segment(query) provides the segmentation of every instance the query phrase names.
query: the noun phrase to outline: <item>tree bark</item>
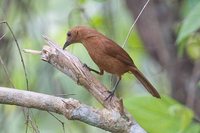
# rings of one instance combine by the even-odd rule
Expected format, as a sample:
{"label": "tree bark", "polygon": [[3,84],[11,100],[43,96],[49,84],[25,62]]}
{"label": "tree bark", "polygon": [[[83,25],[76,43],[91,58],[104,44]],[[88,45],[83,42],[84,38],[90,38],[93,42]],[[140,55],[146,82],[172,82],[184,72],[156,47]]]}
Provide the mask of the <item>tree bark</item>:
{"label": "tree bark", "polygon": [[29,108],[33,108],[45,111],[54,112],[65,116],[67,119],[72,120],[78,120],[85,123],[92,125],[111,132],[133,132],[132,129],[135,129],[133,133],[142,133],[140,132],[144,130],[137,124],[132,124],[132,122],[126,121],[120,114],[120,113],[113,110],[104,109],[100,110],[101,109],[96,109],[87,105],[83,104],[76,100],[71,98],[67,99],[62,98],[44,94],[28,91],[19,90],[10,88],[0,87],[0,103],[3,104],[7,104],[20,106]]}
{"label": "tree bark", "polygon": [[96,109],[87,105],[83,104],[76,100],[70,98],[66,99],[58,97],[27,91],[25,91],[0,87],[0,103],[5,104],[9,104],[21,106],[30,108],[34,108],[42,110],[49,111],[64,115],[67,118],[71,120],[78,120],[93,126],[95,126],[108,131],[116,133],[146,133],[144,129],[142,129],[138,123],[134,120],[128,112],[124,111],[123,101],[114,96],[111,100],[104,101],[109,94],[104,86],[97,80],[91,74],[76,57],[67,52],[63,51],[60,47],[46,37],[44,37],[46,41],[49,46],[45,45],[42,51],[26,50],[24,51],[34,54],[41,54],[41,59],[49,63],[59,70],[72,78],[76,82],[80,85],[84,86],[89,93],[90,93],[106,108],[100,109]]}

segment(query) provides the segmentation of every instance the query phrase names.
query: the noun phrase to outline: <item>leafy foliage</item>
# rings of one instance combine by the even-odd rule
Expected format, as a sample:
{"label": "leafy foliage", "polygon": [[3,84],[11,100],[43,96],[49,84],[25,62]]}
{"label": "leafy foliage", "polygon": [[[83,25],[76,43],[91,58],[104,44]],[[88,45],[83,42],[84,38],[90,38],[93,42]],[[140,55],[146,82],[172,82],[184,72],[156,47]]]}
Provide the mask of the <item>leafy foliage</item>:
{"label": "leafy foliage", "polygon": [[[16,1],[8,0],[0,0],[0,19],[8,21],[12,28],[20,44],[21,48],[40,49],[44,44],[41,35],[44,34],[49,36],[58,42],[62,45],[66,37],[66,33],[70,26],[79,25],[89,25],[94,27],[114,40],[119,44],[123,44],[126,35],[133,21],[123,1],[118,0],[78,0],[72,1],[61,0],[57,1],[53,0],[45,1],[36,0],[32,1],[20,0]],[[179,133],[183,132],[190,133],[196,133],[200,132],[200,125],[191,122],[194,115],[192,111],[169,97],[164,97],[160,100],[150,97],[132,97],[125,100],[125,105],[140,124],[143,127],[150,133]],[[37,56],[24,55],[25,61],[28,71],[28,75],[30,82],[30,88],[33,91],[55,95],[64,94],[76,94],[71,96],[87,104],[91,104],[97,107],[97,103],[88,93],[69,78],[45,63],[41,63]],[[191,59],[195,60],[199,60],[200,56],[200,35],[197,33],[200,26],[200,4],[199,0],[184,0],[186,6],[191,6],[187,15],[184,19],[179,32],[177,42],[180,49],[185,50]],[[6,33],[6,36],[0,40],[0,54],[5,62],[10,74],[12,82],[15,84],[16,88],[21,89],[25,88],[25,83],[19,57],[13,42],[13,38],[9,34],[7,28],[0,24],[0,35]],[[0,128],[2,132],[24,132],[24,118],[22,112],[18,107],[8,106],[1,106],[0,109]],[[133,31],[125,48],[138,66],[149,68],[152,66],[150,62],[144,65],[142,56],[145,53],[142,42],[139,37],[136,30]],[[41,132],[62,132],[61,127],[57,121],[46,113],[35,110],[32,113],[39,126]],[[78,122],[68,122],[65,118],[60,117],[65,123],[67,128],[73,132],[92,132],[105,133],[101,130]],[[68,50],[80,58],[82,62],[87,63],[93,68],[97,69],[95,64],[91,60],[86,50],[80,45],[70,47]],[[124,88],[132,88],[133,77],[126,74],[119,87]],[[0,83],[4,86],[10,86],[10,84],[2,73],[4,72],[0,63]],[[107,73],[102,77],[94,75],[106,85],[109,86],[110,81]],[[118,91],[125,91],[129,89],[120,89]],[[2,47],[3,44],[7,47]],[[161,83],[161,85],[166,85]]]}
{"label": "leafy foliage", "polygon": [[134,97],[125,100],[125,106],[128,110],[142,127],[150,133],[160,133],[162,130],[162,133],[181,133],[185,131],[190,125],[193,117],[194,116],[192,111],[174,100],[172,98],[165,96],[160,99],[153,98],[153,97],[144,96],[142,97]]}
{"label": "leafy foliage", "polygon": [[184,20],[180,30],[179,35],[178,33],[177,43],[181,43],[181,41],[182,41],[192,33],[196,31],[200,28],[200,10],[199,12],[200,6],[200,2],[198,2],[196,6],[193,8],[189,14]]}

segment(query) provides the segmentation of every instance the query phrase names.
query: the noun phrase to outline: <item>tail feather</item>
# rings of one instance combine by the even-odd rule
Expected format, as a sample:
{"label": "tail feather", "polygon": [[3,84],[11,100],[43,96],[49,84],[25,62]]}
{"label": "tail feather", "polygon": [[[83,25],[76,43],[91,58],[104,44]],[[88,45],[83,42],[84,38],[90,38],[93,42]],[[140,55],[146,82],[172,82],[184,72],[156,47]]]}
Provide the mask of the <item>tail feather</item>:
{"label": "tail feather", "polygon": [[151,95],[157,98],[161,98],[159,94],[155,88],[153,86],[145,77],[137,68],[133,67],[132,66],[130,71],[135,75],[135,76],[143,85],[147,90],[150,94],[151,92]]}

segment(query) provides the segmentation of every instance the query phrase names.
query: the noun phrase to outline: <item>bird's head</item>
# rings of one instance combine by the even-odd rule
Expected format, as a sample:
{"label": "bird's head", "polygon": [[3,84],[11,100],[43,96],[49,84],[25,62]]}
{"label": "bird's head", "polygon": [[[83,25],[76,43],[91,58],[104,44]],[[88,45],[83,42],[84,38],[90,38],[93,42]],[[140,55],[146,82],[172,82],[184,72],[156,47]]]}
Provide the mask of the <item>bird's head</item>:
{"label": "bird's head", "polygon": [[64,49],[71,44],[76,43],[82,42],[83,40],[96,36],[100,35],[100,33],[99,33],[94,29],[84,26],[77,26],[71,29],[71,30],[67,32],[67,38],[65,43],[63,47],[63,49]]}
{"label": "bird's head", "polygon": [[74,43],[80,42],[79,28],[77,27],[72,28],[71,30],[67,32],[67,36],[66,41],[63,47],[63,49],[64,49],[71,44]]}

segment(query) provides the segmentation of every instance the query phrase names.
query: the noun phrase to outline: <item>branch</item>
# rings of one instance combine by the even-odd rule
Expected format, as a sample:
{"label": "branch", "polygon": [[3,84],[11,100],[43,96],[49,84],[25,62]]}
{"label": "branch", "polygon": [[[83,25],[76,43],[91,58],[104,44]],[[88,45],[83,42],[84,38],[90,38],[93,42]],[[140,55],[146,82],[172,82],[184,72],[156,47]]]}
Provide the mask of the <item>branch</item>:
{"label": "branch", "polygon": [[100,102],[105,108],[115,110],[120,112],[123,113],[123,105],[121,100],[114,96],[111,101],[109,100],[105,101],[105,100],[109,95],[111,93],[108,93],[107,89],[89,72],[87,68],[84,67],[83,63],[81,63],[79,59],[66,51],[64,51],[55,43],[46,37],[44,37],[44,38],[49,46],[44,46],[42,52],[41,51],[41,56],[42,60],[47,62],[49,63],[65,74],[72,78],[78,84],[83,86]]}
{"label": "branch", "polygon": [[[74,108],[72,109],[78,108],[77,110],[82,111],[77,113],[76,114],[75,116],[71,116],[71,114],[65,114],[66,117],[70,119],[77,119],[82,121],[88,124],[99,127],[106,130],[114,132],[137,132],[137,127],[142,133],[145,132],[131,117],[126,117],[128,116],[132,116],[127,113],[124,112],[123,104],[122,100],[120,100],[116,97],[115,96],[110,100],[105,101],[109,94],[106,88],[89,72],[87,68],[83,67],[84,65],[80,62],[78,58],[72,55],[66,51],[64,51],[55,43],[46,37],[44,35],[44,38],[49,46],[45,45],[42,50],[43,51],[28,50],[24,50],[25,52],[35,54],[40,54],[42,60],[47,62],[49,63],[62,72],[70,77],[76,82],[80,85],[85,86],[83,87],[96,98],[105,108],[106,109],[101,110],[97,110],[90,107],[84,105],[84,107],[80,109],[80,107],[82,107],[79,102],[77,103],[71,103],[70,106],[68,102],[64,104],[68,107],[65,108]],[[91,117],[87,116],[91,114]]]}
{"label": "branch", "polygon": [[67,118],[71,120],[78,120],[103,129],[112,132],[133,132],[134,130],[134,133],[140,132],[140,133],[144,132],[142,128],[137,124],[133,124],[131,121],[127,121],[121,116],[119,112],[112,110],[112,111],[105,109],[101,110],[95,109],[84,104],[82,104],[78,101],[71,98],[67,99],[62,98],[34,92],[28,91],[18,90],[10,88],[0,87],[0,103],[3,104],[8,104],[21,106],[31,108],[39,109],[41,110],[53,112],[64,115]]}

